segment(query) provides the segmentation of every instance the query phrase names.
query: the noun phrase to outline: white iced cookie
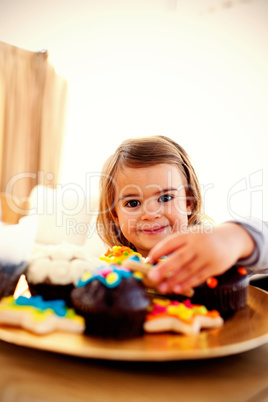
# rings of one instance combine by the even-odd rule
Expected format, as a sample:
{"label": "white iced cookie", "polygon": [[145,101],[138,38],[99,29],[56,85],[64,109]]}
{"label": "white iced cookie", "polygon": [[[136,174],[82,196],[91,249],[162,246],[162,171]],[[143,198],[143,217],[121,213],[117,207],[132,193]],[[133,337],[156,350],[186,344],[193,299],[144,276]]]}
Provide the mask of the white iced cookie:
{"label": "white iced cookie", "polygon": [[82,334],[85,329],[85,324],[84,319],[80,316],[76,315],[73,309],[66,308],[62,300],[50,301],[45,301],[39,296],[27,298],[21,296],[15,299],[11,296],[2,299],[0,303],[0,323],[3,324],[15,327],[20,327],[34,333],[42,335],[55,331],[62,331]]}
{"label": "white iced cookie", "polygon": [[217,310],[208,311],[205,306],[191,304],[189,299],[182,303],[176,301],[172,301],[168,299],[153,299],[153,303],[151,307],[151,311],[147,314],[144,326],[144,331],[149,333],[170,332],[183,333],[181,334],[191,335],[198,334],[202,328],[217,328],[223,325],[224,321]]}

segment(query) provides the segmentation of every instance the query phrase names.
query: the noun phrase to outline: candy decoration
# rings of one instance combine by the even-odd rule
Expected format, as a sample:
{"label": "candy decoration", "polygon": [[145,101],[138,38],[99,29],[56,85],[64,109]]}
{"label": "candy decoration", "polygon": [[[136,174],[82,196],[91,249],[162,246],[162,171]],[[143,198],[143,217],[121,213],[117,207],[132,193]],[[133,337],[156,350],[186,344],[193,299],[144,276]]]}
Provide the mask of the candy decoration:
{"label": "candy decoration", "polygon": [[119,279],[119,277],[118,273],[114,272],[110,272],[106,277],[107,284],[110,285],[114,285],[112,284],[118,283]]}
{"label": "candy decoration", "polygon": [[39,334],[46,334],[58,330],[77,333],[83,333],[85,329],[85,323],[84,318],[76,314],[74,310],[66,307],[63,300],[57,300],[47,301],[43,300],[41,296],[35,296],[28,298],[20,296],[16,299],[11,296],[2,299],[0,303],[0,323],[17,327],[21,327],[29,331]]}
{"label": "candy decoration", "polygon": [[110,266],[105,266],[98,269],[92,274],[88,276],[84,275],[80,280],[77,285],[77,287],[81,287],[94,280],[98,280],[105,286],[109,288],[114,288],[120,284],[122,279],[126,279],[132,276],[138,280],[142,280],[143,276],[138,273],[134,273],[127,269],[119,265],[108,265]]}
{"label": "candy decoration", "polygon": [[167,332],[171,331],[191,335],[198,334],[202,328],[217,328],[222,326],[224,322],[217,310],[208,311],[205,306],[192,304],[189,299],[183,302],[173,301],[166,299],[153,299],[152,304],[145,320],[144,327],[145,332],[152,333]]}
{"label": "candy decoration", "polygon": [[129,247],[125,246],[113,246],[112,249],[108,249],[106,253],[102,256],[99,256],[100,260],[107,262],[111,264],[121,265],[123,261],[131,255],[135,255],[139,257],[142,257],[140,253],[135,252],[134,250]]}
{"label": "candy decoration", "polygon": [[207,286],[212,289],[215,289],[213,288],[217,287],[218,283],[218,281],[215,277],[211,277],[207,279],[206,282]]}
{"label": "candy decoration", "polygon": [[[141,257],[137,255],[132,255],[125,259],[122,263],[122,265],[130,270],[135,272],[136,271],[141,273],[145,275],[145,279],[144,282],[145,284],[146,276],[150,270],[154,268],[154,265],[147,262]],[[183,295],[187,297],[192,297],[194,294],[194,290],[191,288],[185,290],[181,292],[181,295]],[[147,281],[146,285],[151,288],[155,287],[155,283],[150,282],[152,281]],[[161,258],[163,259],[167,258],[165,256]],[[161,260],[160,258],[159,261]]]}
{"label": "candy decoration", "polygon": [[66,309],[64,300],[48,300],[48,301],[41,299],[43,298],[39,295],[35,296],[33,296],[29,298],[23,296],[19,296],[16,300],[16,304],[19,306],[31,306],[43,311],[48,309],[52,310],[55,314],[61,317],[65,316],[67,311]]}
{"label": "candy decoration", "polygon": [[241,267],[240,266],[237,270],[238,273],[244,276],[247,275],[247,272],[245,268]]}

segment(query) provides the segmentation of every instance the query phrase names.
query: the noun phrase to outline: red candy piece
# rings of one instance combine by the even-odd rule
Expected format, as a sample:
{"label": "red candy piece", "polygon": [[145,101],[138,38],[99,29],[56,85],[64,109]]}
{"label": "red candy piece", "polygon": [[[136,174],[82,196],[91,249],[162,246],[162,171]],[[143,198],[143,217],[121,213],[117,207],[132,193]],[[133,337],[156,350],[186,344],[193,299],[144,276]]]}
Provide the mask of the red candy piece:
{"label": "red candy piece", "polygon": [[241,267],[240,266],[237,270],[238,273],[244,276],[247,275],[247,272],[245,268]]}
{"label": "red candy piece", "polygon": [[192,308],[192,304],[189,299],[187,299],[183,302],[186,307],[191,308]]}
{"label": "red candy piece", "polygon": [[208,287],[213,289],[213,288],[217,287],[218,283],[218,281],[215,277],[211,277],[207,279],[206,283]]}

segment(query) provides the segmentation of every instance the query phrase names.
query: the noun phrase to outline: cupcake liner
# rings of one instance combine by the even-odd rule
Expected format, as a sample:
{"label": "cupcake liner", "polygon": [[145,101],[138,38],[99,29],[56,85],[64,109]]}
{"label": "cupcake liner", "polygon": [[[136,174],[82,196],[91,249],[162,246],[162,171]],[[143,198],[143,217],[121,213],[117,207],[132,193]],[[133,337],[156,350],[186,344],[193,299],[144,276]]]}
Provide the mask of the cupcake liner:
{"label": "cupcake liner", "polygon": [[[120,339],[120,340],[138,337],[143,334],[143,324],[145,320],[146,312],[131,313],[118,313],[100,312],[98,311],[87,314],[81,311],[80,313],[85,319],[86,328],[85,330],[85,334],[98,337]],[[74,309],[79,312],[79,309]]]}
{"label": "cupcake liner", "polygon": [[195,293],[192,299],[191,298],[192,303],[203,304],[210,310],[214,309],[218,310],[223,318],[227,318],[234,314],[237,311],[245,306],[247,302],[248,290],[248,286],[242,285],[236,285],[231,288],[223,287],[224,288],[207,289],[204,287],[195,289]]}

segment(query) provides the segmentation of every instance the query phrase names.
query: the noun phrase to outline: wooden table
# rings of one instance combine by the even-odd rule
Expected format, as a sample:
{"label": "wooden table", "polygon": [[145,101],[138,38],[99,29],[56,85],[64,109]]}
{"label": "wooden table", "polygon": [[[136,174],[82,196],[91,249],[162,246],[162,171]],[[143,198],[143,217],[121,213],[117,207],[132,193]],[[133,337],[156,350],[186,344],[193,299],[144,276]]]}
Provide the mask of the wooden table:
{"label": "wooden table", "polygon": [[153,401],[157,402],[174,401],[186,401],[207,402],[211,401],[246,402],[261,402],[268,401],[268,343],[253,350],[236,355],[214,359],[162,362],[120,362],[79,358],[22,347],[0,341],[0,402],[38,402],[53,401],[76,402],[82,401],[99,402],[111,401],[124,402],[138,402]]}

